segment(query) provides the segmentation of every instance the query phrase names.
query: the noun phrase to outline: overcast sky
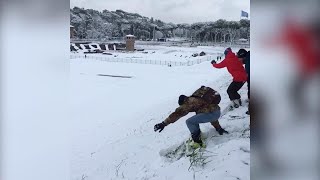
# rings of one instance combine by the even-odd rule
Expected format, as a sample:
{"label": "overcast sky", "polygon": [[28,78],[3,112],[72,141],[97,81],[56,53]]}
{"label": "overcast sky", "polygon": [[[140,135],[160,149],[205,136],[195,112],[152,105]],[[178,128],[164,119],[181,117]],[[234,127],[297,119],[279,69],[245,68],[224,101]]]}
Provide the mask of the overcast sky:
{"label": "overcast sky", "polygon": [[214,21],[218,19],[234,20],[238,21],[240,18],[241,10],[248,12],[250,17],[250,0],[71,0],[71,9],[75,6],[81,7],[88,9],[93,9],[101,11],[105,9],[112,11],[119,9],[129,12],[138,13],[143,16],[149,17],[154,17],[155,19],[159,19],[165,22],[182,23],[188,23],[210,21]]}

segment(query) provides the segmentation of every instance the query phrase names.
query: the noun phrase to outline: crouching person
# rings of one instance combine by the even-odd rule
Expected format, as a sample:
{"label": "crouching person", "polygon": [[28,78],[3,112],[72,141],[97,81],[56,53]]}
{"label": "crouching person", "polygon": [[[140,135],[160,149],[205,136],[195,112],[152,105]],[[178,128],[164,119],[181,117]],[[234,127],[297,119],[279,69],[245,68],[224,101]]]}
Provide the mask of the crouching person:
{"label": "crouching person", "polygon": [[199,125],[201,123],[211,123],[218,133],[221,135],[228,132],[221,127],[218,120],[220,116],[220,109],[219,105],[221,98],[220,94],[216,91],[209,87],[202,86],[194,92],[190,97],[184,95],[180,95],[178,101],[179,107],[162,122],[154,126],[154,131],[159,131],[160,132],[168,125],[175,122],[182,117],[186,115],[190,112],[195,112],[196,114],[185,121],[190,132],[193,141],[191,146],[194,148],[206,147],[201,138],[201,131]]}

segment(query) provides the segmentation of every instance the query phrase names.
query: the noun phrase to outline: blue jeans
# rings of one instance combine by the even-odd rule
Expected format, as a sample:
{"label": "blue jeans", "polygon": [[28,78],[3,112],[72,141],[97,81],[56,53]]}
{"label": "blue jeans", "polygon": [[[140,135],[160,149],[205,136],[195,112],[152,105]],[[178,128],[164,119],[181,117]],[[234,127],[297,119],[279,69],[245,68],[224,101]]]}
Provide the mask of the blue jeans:
{"label": "blue jeans", "polygon": [[186,120],[186,123],[188,128],[192,135],[193,134],[199,132],[200,130],[199,124],[202,123],[207,123],[217,121],[219,118],[221,113],[220,110],[220,109],[210,113],[200,113],[193,116]]}

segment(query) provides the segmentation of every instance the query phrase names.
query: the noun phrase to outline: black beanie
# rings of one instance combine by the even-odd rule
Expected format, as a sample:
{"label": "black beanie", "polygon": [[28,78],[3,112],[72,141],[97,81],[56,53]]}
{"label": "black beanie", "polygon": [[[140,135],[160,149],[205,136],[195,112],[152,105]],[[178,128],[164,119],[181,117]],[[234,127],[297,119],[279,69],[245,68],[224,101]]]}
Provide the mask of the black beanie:
{"label": "black beanie", "polygon": [[187,97],[188,96],[182,95],[179,96],[178,104],[181,106],[184,102]]}
{"label": "black beanie", "polygon": [[244,58],[246,56],[247,52],[245,49],[240,49],[237,53],[238,58]]}

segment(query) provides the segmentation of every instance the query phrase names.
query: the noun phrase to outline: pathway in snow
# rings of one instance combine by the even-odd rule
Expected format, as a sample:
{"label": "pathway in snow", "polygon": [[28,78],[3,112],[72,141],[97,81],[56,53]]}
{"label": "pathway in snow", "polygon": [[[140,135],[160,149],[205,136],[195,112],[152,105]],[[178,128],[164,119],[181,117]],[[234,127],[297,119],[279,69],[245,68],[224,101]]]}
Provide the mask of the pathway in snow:
{"label": "pathway in snow", "polygon": [[132,78],[132,76],[125,76],[113,75],[101,74],[97,74],[97,76],[103,76],[110,77],[123,78]]}

